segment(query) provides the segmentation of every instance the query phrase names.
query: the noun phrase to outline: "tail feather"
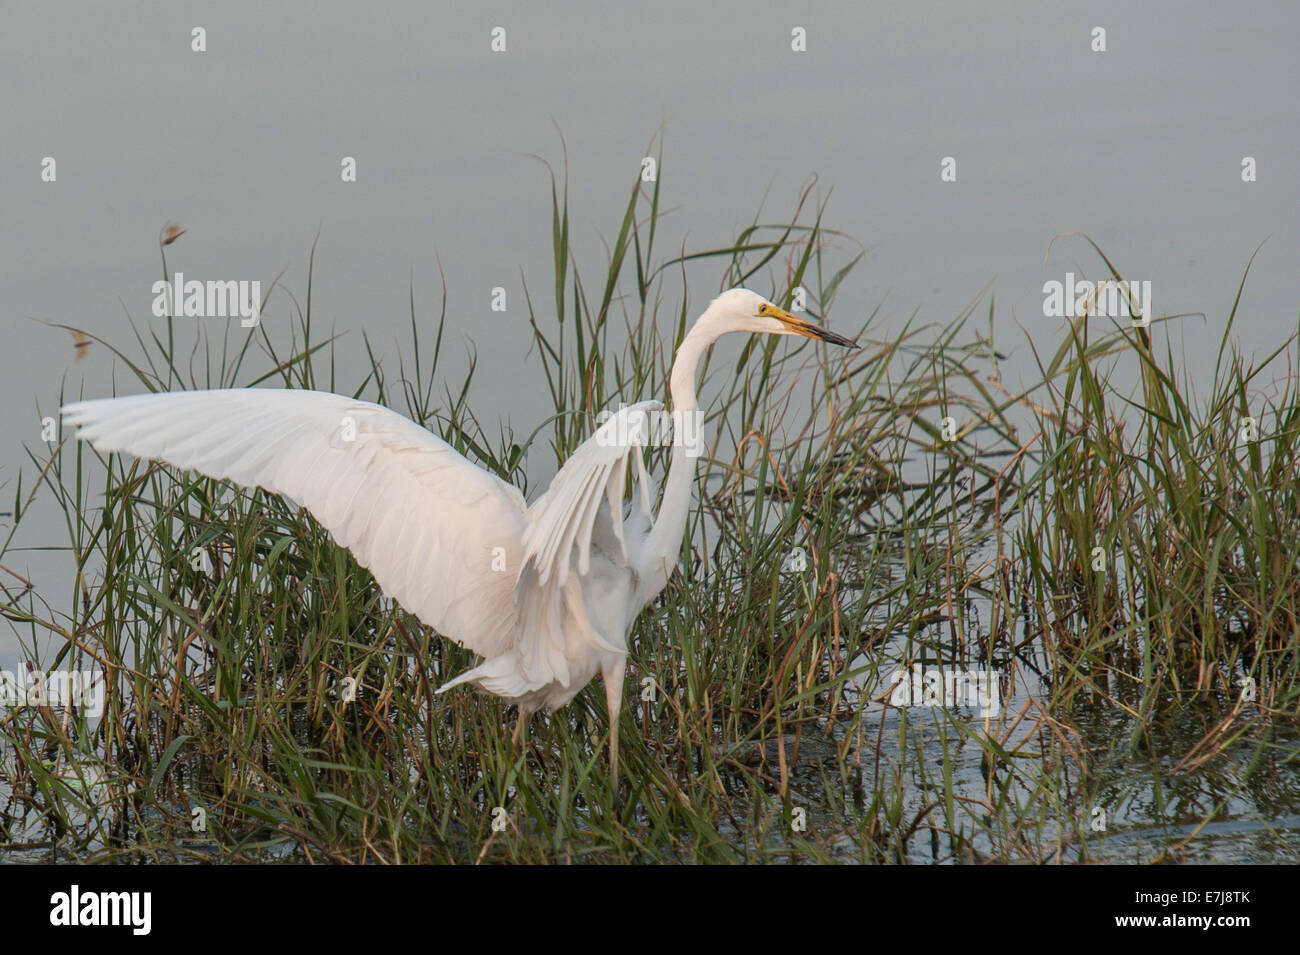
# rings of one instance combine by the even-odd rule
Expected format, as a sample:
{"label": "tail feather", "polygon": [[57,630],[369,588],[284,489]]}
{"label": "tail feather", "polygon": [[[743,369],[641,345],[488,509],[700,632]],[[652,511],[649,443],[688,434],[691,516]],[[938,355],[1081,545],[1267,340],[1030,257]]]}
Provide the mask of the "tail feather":
{"label": "tail feather", "polygon": [[508,699],[519,699],[542,688],[523,676],[516,653],[512,651],[489,659],[478,666],[441,685],[436,692],[440,694],[458,685],[472,683],[488,693]]}

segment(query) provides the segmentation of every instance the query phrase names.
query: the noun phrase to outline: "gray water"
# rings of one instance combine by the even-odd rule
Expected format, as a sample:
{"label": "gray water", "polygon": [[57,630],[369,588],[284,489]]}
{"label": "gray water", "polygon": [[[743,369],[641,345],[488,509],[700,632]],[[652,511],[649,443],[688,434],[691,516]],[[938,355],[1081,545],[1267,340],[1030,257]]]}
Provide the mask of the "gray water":
{"label": "gray water", "polygon": [[[479,364],[471,404],[482,419],[531,432],[545,387],[530,347],[521,274],[541,304],[551,283],[549,179],[533,153],[562,168],[566,144],[575,242],[587,276],[599,274],[642,159],[662,127],[663,252],[728,245],[763,205],[766,221],[786,221],[811,175],[829,202],[825,224],[854,238],[869,254],[843,286],[830,322],[849,332],[879,305],[881,336],[907,322],[947,323],[991,281],[1004,381],[1033,379],[1032,349],[1055,351],[1063,322],[1043,315],[1043,282],[1102,268],[1081,239],[1061,239],[1045,263],[1048,241],[1064,230],[1087,231],[1129,278],[1151,281],[1156,315],[1190,312],[1173,339],[1193,372],[1206,370],[1249,256],[1261,243],[1235,329],[1247,352],[1267,353],[1296,328],[1300,140],[1294,43],[1300,8],[1287,2],[1234,4],[993,2],[967,7],[909,3],[827,4],[793,12],[784,4],[663,2],[634,8],[608,4],[370,5],[329,1],[308,3],[10,5],[0,30],[0,289],[6,345],[0,352],[0,496],[6,510],[22,471],[25,494],[36,471],[23,446],[40,451],[40,417],[54,413],[60,396],[141,391],[124,365],[96,344],[79,358],[68,333],[41,322],[70,323],[125,346],[132,336],[125,315],[149,325],[161,227],[174,220],[189,231],[168,250],[170,267],[198,279],[273,279],[302,296],[310,247],[317,236],[313,321],[341,333],[339,380],[349,386],[364,375],[363,331],[393,366],[406,336],[411,282],[423,316],[437,315],[439,262],[448,278],[447,379],[458,382],[473,351]],[[73,592],[67,559],[35,548],[65,539],[57,511],[39,501],[4,561],[65,607]],[[695,313],[719,287],[719,266],[688,266],[685,290]],[[285,331],[293,303],[277,291],[261,319],[273,334]],[[27,636],[0,627],[0,667],[15,668]],[[357,183],[341,182],[340,160],[356,157]],[[490,289],[507,289],[507,311],[490,310]],[[957,160],[957,181],[940,181],[943,157]],[[1258,181],[1242,182],[1241,161],[1255,158]],[[206,52],[191,51],[193,28],[206,29]],[[41,181],[43,158],[55,158],[57,181]],[[794,28],[806,30],[806,53],[790,50]],[[1094,27],[1106,28],[1106,52],[1092,52]],[[493,28],[505,28],[506,51],[491,51]]]}
{"label": "gray water", "polygon": [[[1216,340],[1250,253],[1263,241],[1236,327],[1247,350],[1265,351],[1295,327],[1299,133],[1294,100],[1297,9],[1286,2],[1221,5],[1004,2],[950,8],[915,3],[829,4],[793,13],[780,4],[667,2],[637,9],[580,1],[556,10],[515,2],[454,9],[417,3],[325,3],[191,5],[171,3],[9,7],[0,34],[0,209],[0,292],[8,347],[0,351],[0,500],[10,495],[60,391],[95,396],[141,388],[98,344],[78,360],[69,334],[30,319],[73,324],[124,345],[131,340],[125,314],[150,323],[161,227],[172,220],[189,230],[169,251],[169,265],[193,278],[281,280],[301,298],[311,243],[319,232],[313,307],[316,324],[342,333],[340,381],[361,380],[364,330],[391,362],[405,339],[411,278],[425,315],[436,314],[439,260],[448,278],[448,378],[457,381],[471,349],[479,358],[475,410],[529,433],[544,386],[529,348],[521,273],[542,303],[551,279],[549,180],[532,153],[563,166],[557,126],[567,143],[576,246],[589,275],[598,274],[648,145],[663,124],[661,250],[728,245],[765,199],[768,221],[787,219],[811,174],[830,198],[826,222],[868,248],[868,257],[844,285],[831,320],[848,330],[879,304],[883,331],[907,321],[948,322],[992,280],[1007,381],[1032,368],[1030,345],[1054,351],[1062,322],[1043,316],[1043,282],[1101,267],[1080,239],[1064,240],[1044,263],[1049,240],[1066,229],[1089,232],[1129,277],[1152,281],[1155,313],[1205,312],[1184,322],[1191,341]],[[691,310],[698,311],[720,283],[718,265],[687,269]],[[19,540],[33,546],[59,533],[51,515],[36,511]],[[58,585],[43,554],[11,555],[19,572]],[[262,320],[283,332],[292,303],[275,293]],[[1258,181],[1241,182],[1241,157],[1256,158]],[[343,156],[357,159],[357,183],[340,181]],[[490,289],[507,289],[507,312],[490,310]],[[957,159],[957,181],[940,182],[940,161]],[[40,180],[45,156],[56,159],[56,182]],[[191,51],[193,28],[206,29],[206,52]],[[1106,28],[1106,52],[1091,51],[1095,26]],[[806,53],[790,50],[795,27],[806,30]],[[505,29],[506,52],[491,51],[493,28]],[[0,662],[12,659],[13,638],[0,635]]]}

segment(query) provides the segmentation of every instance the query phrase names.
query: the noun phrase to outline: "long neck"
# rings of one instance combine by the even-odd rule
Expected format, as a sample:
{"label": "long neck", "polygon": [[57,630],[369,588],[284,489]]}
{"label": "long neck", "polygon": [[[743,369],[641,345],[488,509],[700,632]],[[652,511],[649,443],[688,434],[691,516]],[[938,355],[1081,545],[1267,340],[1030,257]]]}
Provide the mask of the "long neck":
{"label": "long neck", "polygon": [[[665,483],[661,505],[650,536],[650,553],[666,561],[664,582],[676,565],[689,512],[696,476],[698,459],[689,455],[685,440],[675,435],[670,467]],[[670,376],[670,393],[676,428],[694,425],[688,419],[697,413],[696,378],[700,357],[718,336],[701,330],[697,324],[687,334],[677,352]]]}

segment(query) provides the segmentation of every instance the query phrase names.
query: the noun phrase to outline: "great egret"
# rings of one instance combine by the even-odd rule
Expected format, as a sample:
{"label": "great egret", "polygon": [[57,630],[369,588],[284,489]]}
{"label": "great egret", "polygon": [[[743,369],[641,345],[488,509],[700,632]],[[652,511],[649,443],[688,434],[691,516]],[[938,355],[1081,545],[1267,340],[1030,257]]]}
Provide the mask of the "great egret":
{"label": "great egret", "polygon": [[[618,779],[618,722],[630,630],[640,611],[662,591],[678,562],[696,474],[692,451],[677,434],[658,515],[654,517],[640,449],[650,437],[646,416],[664,409],[659,401],[640,402],[613,415],[565,462],[544,494],[528,506],[518,489],[472,463],[425,428],[387,408],[334,394],[302,390],[225,389],[154,394],[76,402],[60,409],[67,424],[78,426],[77,436],[104,452],[121,452],[279,494],[304,507],[373,574],[383,591],[434,629],[486,658],[481,664],[439,687],[439,693],[466,682],[519,706],[521,732],[533,711],[562,707],[600,672],[604,680],[610,727],[611,775]],[[786,312],[752,291],[736,287],[714,299],[681,342],[670,374],[670,393],[676,426],[697,412],[696,373],[703,351],[729,332],[799,335],[855,348],[855,343]],[[622,494],[629,460],[636,462],[640,501],[623,516]]]}

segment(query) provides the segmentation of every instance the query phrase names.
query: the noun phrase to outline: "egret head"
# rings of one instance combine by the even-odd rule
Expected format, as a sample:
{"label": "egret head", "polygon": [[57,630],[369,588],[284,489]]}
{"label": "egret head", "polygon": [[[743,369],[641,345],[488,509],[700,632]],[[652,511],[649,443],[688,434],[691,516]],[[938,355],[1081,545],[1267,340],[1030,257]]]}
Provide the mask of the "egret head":
{"label": "egret head", "polygon": [[756,293],[740,286],[724,292],[713,301],[697,322],[697,327],[712,338],[731,332],[742,332],[803,336],[853,348],[857,347],[854,342],[809,322],[780,308]]}

